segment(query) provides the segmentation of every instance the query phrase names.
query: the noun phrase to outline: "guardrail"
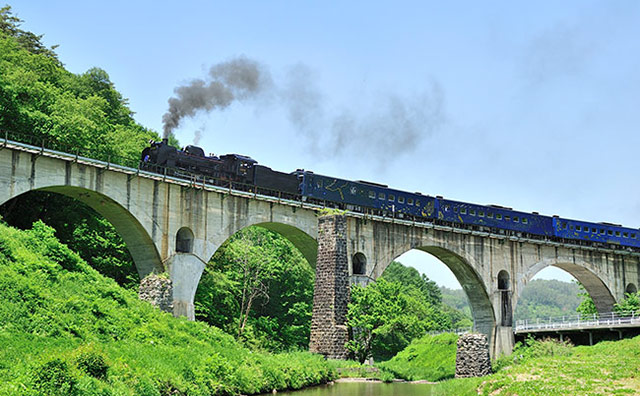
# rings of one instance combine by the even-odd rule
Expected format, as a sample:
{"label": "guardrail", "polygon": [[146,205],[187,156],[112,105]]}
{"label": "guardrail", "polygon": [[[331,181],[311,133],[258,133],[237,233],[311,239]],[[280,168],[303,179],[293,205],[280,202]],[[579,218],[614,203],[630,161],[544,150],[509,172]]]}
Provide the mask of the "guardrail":
{"label": "guardrail", "polygon": [[640,310],[637,311],[613,312],[583,315],[578,314],[574,315],[544,319],[522,320],[515,321],[514,332],[543,331],[575,330],[591,328],[626,327],[631,327],[635,325],[640,326]]}
{"label": "guardrail", "polygon": [[443,334],[455,334],[460,335],[470,333],[473,331],[473,327],[467,327],[463,328],[450,329],[442,330],[436,330],[427,332],[428,335],[432,335],[433,336]]}

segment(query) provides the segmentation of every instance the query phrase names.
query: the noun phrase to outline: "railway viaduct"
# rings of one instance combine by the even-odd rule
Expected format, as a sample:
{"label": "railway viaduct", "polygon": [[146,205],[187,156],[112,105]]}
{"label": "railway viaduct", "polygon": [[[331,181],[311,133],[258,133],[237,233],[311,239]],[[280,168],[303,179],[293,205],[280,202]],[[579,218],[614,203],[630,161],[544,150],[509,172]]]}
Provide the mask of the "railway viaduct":
{"label": "railway viaduct", "polygon": [[0,141],[0,204],[33,190],[63,194],[87,204],[111,222],[127,244],[141,278],[155,272],[168,272],[173,284],[173,314],[194,320],[194,297],[203,270],[215,251],[232,235],[243,228],[255,225],[280,233],[294,244],[316,270],[316,285],[310,350],[332,357],[344,357],[344,343],[347,338],[345,319],[350,283],[376,280],[393,259],[414,248],[435,255],[453,271],[471,302],[475,330],[488,336],[493,357],[510,352],[513,345],[512,316],[519,294],[534,275],[547,266],[558,266],[570,273],[584,285],[601,312],[609,312],[626,291],[636,289],[639,282],[640,258],[636,253],[541,241],[387,218],[352,213],[318,217],[318,206],[180,180],[9,141]]}

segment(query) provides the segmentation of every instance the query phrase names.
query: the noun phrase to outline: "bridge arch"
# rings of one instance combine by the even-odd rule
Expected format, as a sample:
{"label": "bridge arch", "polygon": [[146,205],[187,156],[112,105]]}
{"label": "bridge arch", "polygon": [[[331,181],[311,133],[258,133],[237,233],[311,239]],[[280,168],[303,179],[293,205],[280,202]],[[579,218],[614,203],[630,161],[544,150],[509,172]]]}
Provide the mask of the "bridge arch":
{"label": "bridge arch", "polygon": [[[571,275],[582,284],[587,292],[593,300],[598,312],[603,313],[612,311],[616,300],[611,290],[601,275],[592,270],[587,262],[577,260],[573,262],[561,259],[555,258],[553,259],[544,259],[531,266],[522,278],[518,281],[517,288],[520,295],[526,285],[536,274],[547,267],[552,266],[562,269]],[[517,294],[514,298],[513,305],[514,311],[517,304]]]}
{"label": "bridge arch", "polygon": [[149,234],[136,217],[127,209],[107,195],[87,188],[64,185],[53,185],[44,187],[22,190],[17,194],[7,197],[0,204],[3,205],[13,199],[18,199],[30,192],[48,192],[63,195],[83,203],[91,208],[111,223],[123,240],[132,257],[137,271],[141,279],[153,272],[163,272],[164,268],[158,252]]}
{"label": "bridge arch", "polygon": [[385,261],[384,268],[377,268],[375,273],[381,274],[391,262],[403,254],[414,249],[422,251],[435,257],[450,269],[464,290],[470,304],[474,325],[474,330],[486,335],[491,346],[496,322],[496,317],[492,303],[487,288],[480,275],[476,270],[475,259],[464,252],[456,252],[452,249],[440,246],[428,245],[415,247],[408,247],[400,251],[396,251],[392,260]]}

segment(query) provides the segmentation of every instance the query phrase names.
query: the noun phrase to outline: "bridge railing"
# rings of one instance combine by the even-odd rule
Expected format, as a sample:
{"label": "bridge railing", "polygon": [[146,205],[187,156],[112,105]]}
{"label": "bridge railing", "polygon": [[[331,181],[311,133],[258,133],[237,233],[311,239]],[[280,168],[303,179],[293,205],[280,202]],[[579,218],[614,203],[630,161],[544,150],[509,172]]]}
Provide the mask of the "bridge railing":
{"label": "bridge railing", "polygon": [[80,158],[100,161],[108,166],[112,164],[128,167],[134,170],[151,172],[165,178],[185,181],[194,186],[214,186],[226,190],[238,192],[244,192],[248,195],[258,196],[264,196],[281,200],[287,200],[302,201],[302,196],[281,191],[239,182],[216,178],[193,172],[144,163],[140,161],[140,157],[126,157],[118,156],[103,150],[84,148],[65,144],[55,139],[3,130],[0,133],[0,148],[5,147],[10,143],[17,143],[42,152],[57,152],[69,158]]}
{"label": "bridge railing", "polygon": [[533,319],[517,320],[514,329],[516,332],[549,330],[550,331],[566,329],[613,326],[618,326],[640,324],[640,310],[633,311],[613,312],[589,314],[579,314],[541,319]]}
{"label": "bridge railing", "polygon": [[465,327],[461,328],[451,329],[439,330],[435,330],[427,332],[428,335],[432,335],[433,336],[443,334],[455,334],[460,335],[470,333],[473,331],[473,327]]}

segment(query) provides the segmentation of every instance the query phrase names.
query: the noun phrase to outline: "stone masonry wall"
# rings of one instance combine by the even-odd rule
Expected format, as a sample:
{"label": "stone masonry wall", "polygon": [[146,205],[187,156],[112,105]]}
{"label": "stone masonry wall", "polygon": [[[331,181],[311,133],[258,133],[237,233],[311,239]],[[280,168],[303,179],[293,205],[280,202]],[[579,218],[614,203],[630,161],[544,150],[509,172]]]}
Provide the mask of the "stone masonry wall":
{"label": "stone masonry wall", "polygon": [[348,332],[346,324],[347,306],[349,299],[349,280],[346,231],[346,216],[340,215],[318,217],[318,250],[310,341],[310,351],[332,359],[346,359],[347,355],[345,345],[348,340]]}
{"label": "stone masonry wall", "polygon": [[482,334],[465,334],[459,337],[457,344],[456,367],[455,378],[478,377],[487,375],[491,373],[491,362],[489,352],[489,345],[486,335]]}
{"label": "stone masonry wall", "polygon": [[173,292],[172,283],[170,279],[152,274],[142,279],[139,289],[139,299],[150,303],[161,310],[167,312],[173,312]]}

